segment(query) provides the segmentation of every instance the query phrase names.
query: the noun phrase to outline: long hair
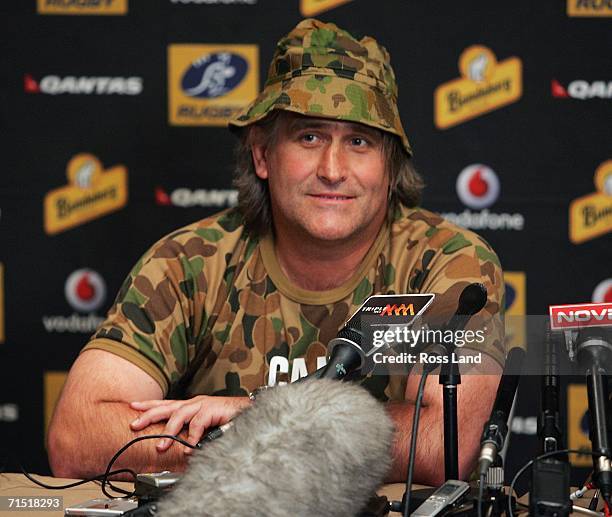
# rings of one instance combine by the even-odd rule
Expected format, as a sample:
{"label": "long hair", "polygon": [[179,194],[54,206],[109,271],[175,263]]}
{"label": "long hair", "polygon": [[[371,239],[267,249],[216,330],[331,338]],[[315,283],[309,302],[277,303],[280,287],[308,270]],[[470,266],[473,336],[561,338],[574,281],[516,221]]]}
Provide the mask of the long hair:
{"label": "long hair", "polygon": [[[267,180],[260,179],[256,174],[251,152],[251,146],[254,141],[253,125],[259,129],[258,134],[266,147],[275,145],[281,123],[281,117],[286,114],[278,109],[256,123],[241,130],[240,138],[235,148],[235,164],[233,185],[238,189],[238,206],[244,217],[247,230],[253,235],[262,236],[272,229],[272,217],[270,196]],[[382,151],[385,158],[386,170],[390,180],[387,219],[391,220],[399,203],[410,208],[419,205],[424,184],[420,175],[413,166],[412,161],[403,148],[398,137],[387,132],[383,132]]]}

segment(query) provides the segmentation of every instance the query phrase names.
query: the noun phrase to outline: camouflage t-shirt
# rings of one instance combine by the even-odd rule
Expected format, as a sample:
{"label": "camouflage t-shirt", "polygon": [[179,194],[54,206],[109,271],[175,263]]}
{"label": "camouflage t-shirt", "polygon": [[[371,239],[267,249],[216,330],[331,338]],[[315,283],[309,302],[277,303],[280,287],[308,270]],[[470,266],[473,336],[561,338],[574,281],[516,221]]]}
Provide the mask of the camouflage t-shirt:
{"label": "camouflage t-shirt", "polygon": [[[325,364],[326,346],[353,312],[372,294],[414,293],[435,293],[436,315],[440,322],[447,321],[455,310],[460,292],[469,282],[482,282],[488,290],[488,302],[479,316],[490,323],[487,338],[480,348],[503,365],[505,355],[502,318],[504,285],[500,263],[488,244],[472,232],[460,228],[425,210],[400,207],[392,223],[384,225],[356,273],[340,287],[326,291],[309,291],[293,285],[282,272],[276,259],[272,235],[257,240],[245,230],[242,217],[237,209],[230,209],[181,229],[161,239],[139,261],[127,277],[107,318],[84,349],[101,349],[117,354],[140,367],[157,381],[167,397],[176,398],[204,394],[242,396],[262,385],[293,381]],[[366,387],[381,400],[403,400],[407,376],[374,375],[366,380]]]}

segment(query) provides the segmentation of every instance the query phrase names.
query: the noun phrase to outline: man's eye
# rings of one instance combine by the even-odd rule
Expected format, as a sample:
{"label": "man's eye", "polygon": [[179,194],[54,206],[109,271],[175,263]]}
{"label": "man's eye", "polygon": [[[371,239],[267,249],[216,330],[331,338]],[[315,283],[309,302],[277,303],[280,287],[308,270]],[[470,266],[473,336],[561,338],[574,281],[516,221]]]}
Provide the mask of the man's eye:
{"label": "man's eye", "polygon": [[369,143],[364,138],[360,137],[355,137],[353,138],[352,139],[352,144],[356,146],[361,147],[365,146]]}
{"label": "man's eye", "polygon": [[307,143],[312,143],[316,142],[317,138],[316,135],[312,134],[305,134],[301,136],[302,141],[303,141]]}

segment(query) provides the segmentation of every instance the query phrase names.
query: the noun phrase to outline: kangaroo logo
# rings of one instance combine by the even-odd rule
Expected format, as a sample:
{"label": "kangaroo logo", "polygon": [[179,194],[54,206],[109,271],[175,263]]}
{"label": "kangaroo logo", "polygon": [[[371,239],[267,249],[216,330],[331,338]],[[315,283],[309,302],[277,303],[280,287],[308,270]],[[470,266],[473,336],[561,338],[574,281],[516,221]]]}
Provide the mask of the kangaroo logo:
{"label": "kangaroo logo", "polygon": [[224,52],[213,54],[207,54],[194,61],[183,77],[181,84],[184,93],[190,97],[205,98],[216,98],[225,95],[239,85],[246,75],[248,67],[246,60],[237,54]]}

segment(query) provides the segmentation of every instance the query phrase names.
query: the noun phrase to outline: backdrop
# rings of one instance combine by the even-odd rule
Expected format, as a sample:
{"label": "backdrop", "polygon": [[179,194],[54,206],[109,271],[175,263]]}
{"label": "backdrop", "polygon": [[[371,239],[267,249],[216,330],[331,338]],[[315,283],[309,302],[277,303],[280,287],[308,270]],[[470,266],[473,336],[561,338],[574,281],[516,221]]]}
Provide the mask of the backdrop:
{"label": "backdrop", "polygon": [[[612,300],[612,137],[611,3],[604,0],[553,0],[545,2],[326,0],[6,0],[0,6],[2,150],[0,194],[0,461],[12,453],[29,471],[47,472],[44,430],[68,368],[111,303],[131,265],[158,237],[237,202],[231,183],[233,136],[223,127],[229,117],[254,97],[263,83],[276,40],[304,17],[313,16],[336,23],[356,35],[372,34],[389,49],[398,80],[400,114],[415,152],[416,165],[427,181],[423,205],[481,233],[496,249],[506,272],[508,314],[545,314],[549,304]],[[508,468],[512,471],[536,451],[537,380],[529,377],[522,382]],[[569,410],[566,426],[575,447],[586,444],[584,387],[568,381],[563,386]],[[521,328],[509,332],[520,342]],[[219,79],[219,71],[233,70]]]}

